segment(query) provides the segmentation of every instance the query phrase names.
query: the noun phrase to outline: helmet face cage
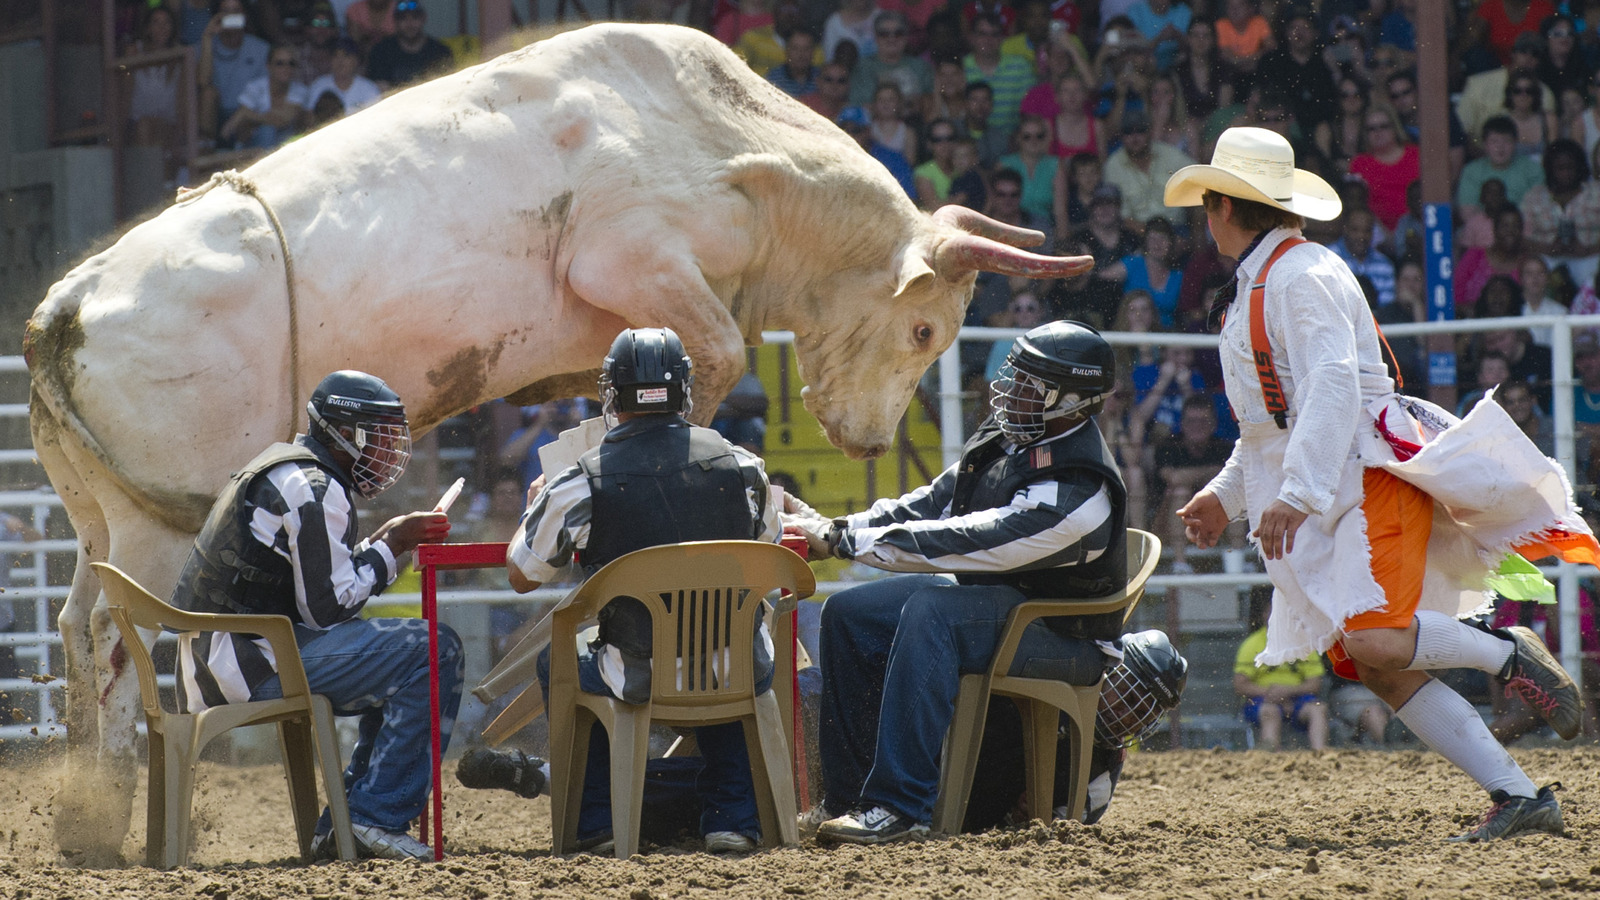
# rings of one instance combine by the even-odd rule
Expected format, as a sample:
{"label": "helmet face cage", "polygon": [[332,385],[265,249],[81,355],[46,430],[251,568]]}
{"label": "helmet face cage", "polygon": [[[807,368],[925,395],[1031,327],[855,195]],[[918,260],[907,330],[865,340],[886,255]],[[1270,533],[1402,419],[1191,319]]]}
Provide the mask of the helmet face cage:
{"label": "helmet face cage", "polygon": [[[411,438],[407,421],[403,418],[382,418],[362,419],[344,414],[325,416],[319,413],[314,402],[308,404],[309,419],[340,449],[352,457],[350,476],[359,494],[367,499],[377,496],[397,482],[407,466],[410,456]],[[340,425],[351,429],[352,435],[348,437],[340,430]]]}
{"label": "helmet face cage", "polygon": [[1148,736],[1158,724],[1163,710],[1154,693],[1147,688],[1124,660],[1108,672],[1105,677],[1095,727],[1095,743],[1102,748],[1114,749],[1127,746]]}
{"label": "helmet face cage", "polygon": [[998,376],[991,384],[991,407],[997,423],[1005,434],[1018,443],[1029,443],[1043,436],[1048,418],[1056,418],[1047,414],[1060,398],[1060,390],[1034,374],[1018,369],[1010,359],[998,370]]}

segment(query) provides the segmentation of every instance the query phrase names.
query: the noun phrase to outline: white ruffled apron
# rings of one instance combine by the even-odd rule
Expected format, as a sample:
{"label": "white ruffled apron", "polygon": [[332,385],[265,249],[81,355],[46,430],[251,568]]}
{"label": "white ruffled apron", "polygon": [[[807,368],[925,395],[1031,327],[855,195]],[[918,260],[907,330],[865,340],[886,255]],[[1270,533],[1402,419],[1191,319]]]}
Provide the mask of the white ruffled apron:
{"label": "white ruffled apron", "polygon": [[[1382,468],[1435,498],[1433,527],[1427,549],[1427,567],[1418,608],[1462,617],[1487,609],[1491,599],[1484,582],[1506,554],[1554,529],[1587,536],[1590,532],[1571,500],[1571,490],[1562,468],[1537,450],[1496,402],[1481,402],[1462,421],[1428,401],[1387,393],[1362,410],[1356,438],[1328,511],[1308,516],[1295,535],[1294,549],[1281,560],[1263,560],[1275,590],[1266,648],[1255,660],[1261,665],[1278,665],[1328,650],[1342,635],[1342,624],[1351,617],[1383,606],[1387,599],[1373,577],[1363,502],[1365,468]],[[1250,530],[1254,533],[1261,513],[1277,498],[1284,479],[1283,458],[1296,421],[1290,416],[1287,430],[1272,421],[1239,424]],[[1409,459],[1402,461],[1378,427],[1379,419],[1394,438],[1421,446]]]}

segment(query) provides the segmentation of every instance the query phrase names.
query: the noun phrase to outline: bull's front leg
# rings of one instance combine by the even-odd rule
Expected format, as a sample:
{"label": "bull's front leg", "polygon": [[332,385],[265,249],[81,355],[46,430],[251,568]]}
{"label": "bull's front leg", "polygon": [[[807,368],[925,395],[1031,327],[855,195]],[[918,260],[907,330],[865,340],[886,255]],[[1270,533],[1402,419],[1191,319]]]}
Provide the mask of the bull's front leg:
{"label": "bull's front leg", "polygon": [[694,376],[692,422],[708,426],[722,400],[728,395],[746,370],[743,336],[728,309],[713,290],[684,241],[667,240],[660,243],[640,242],[634,245],[589,247],[575,255],[569,271],[570,286],[590,303],[622,318],[632,327],[670,327],[680,336],[692,361]]}

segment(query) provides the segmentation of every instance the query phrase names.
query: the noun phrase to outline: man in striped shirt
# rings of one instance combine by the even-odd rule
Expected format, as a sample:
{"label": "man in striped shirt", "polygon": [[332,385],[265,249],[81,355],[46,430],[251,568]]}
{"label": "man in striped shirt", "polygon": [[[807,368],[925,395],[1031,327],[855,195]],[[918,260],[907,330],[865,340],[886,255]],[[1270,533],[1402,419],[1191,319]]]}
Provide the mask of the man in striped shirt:
{"label": "man in striped shirt", "polygon": [[[1011,609],[1031,598],[1093,597],[1110,593],[1126,584],[1125,489],[1118,469],[1092,418],[1115,383],[1113,351],[1095,330],[1075,322],[1051,322],[1018,337],[993,387],[994,418],[969,441],[960,461],[927,486],[831,523],[802,514],[790,520],[807,532],[814,555],[826,553],[906,575],[855,587],[832,596],[823,608],[821,642],[823,687],[820,738],[826,797],[801,824],[817,824],[819,839],[878,844],[927,834],[939,776],[939,750],[950,722],[961,675],[988,669]],[[1014,671],[1091,685],[1098,682],[1108,659],[1096,641],[1110,642],[1120,635],[1121,616],[1047,619],[1028,630]]]}
{"label": "man in striped shirt", "polygon": [[[184,610],[217,614],[276,614],[291,618],[311,691],[328,697],[336,714],[361,716],[360,735],[344,780],[359,854],[397,859],[431,859],[431,850],[405,832],[421,811],[429,788],[430,737],[428,635],[422,619],[361,619],[362,607],[395,580],[399,558],[420,543],[444,540],[450,525],[444,512],[414,512],[391,520],[363,540],[352,496],[374,497],[397,481],[409,457],[409,431],[402,402],[380,379],[362,372],[340,371],[326,377],[311,395],[308,430],[291,444],[274,444],[236,473],[218,499],[179,578],[171,603]],[[268,644],[252,635],[202,632],[180,637],[179,701],[190,713],[229,703],[280,698],[281,687]],[[441,624],[439,638],[442,743],[447,744],[459,701],[463,673],[459,639]],[[316,831],[319,856],[333,852],[329,814],[325,811]]]}

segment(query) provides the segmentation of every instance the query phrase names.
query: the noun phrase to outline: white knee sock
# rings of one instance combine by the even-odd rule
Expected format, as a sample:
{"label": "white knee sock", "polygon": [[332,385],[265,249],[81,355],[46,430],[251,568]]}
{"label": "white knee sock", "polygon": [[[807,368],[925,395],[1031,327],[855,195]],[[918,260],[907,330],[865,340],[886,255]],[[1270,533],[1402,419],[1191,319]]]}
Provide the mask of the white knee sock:
{"label": "white knee sock", "polygon": [[1474,708],[1461,696],[1438,680],[1429,679],[1395,714],[1432,749],[1464,771],[1487,791],[1504,790],[1513,796],[1532,797],[1536,795],[1536,788],[1505,750],[1495,739]]}
{"label": "white knee sock", "polygon": [[1512,642],[1472,627],[1450,616],[1438,612],[1420,611],[1416,613],[1418,630],[1414,657],[1406,670],[1427,670],[1447,668],[1473,668],[1492,674],[1498,674],[1514,649]]}

